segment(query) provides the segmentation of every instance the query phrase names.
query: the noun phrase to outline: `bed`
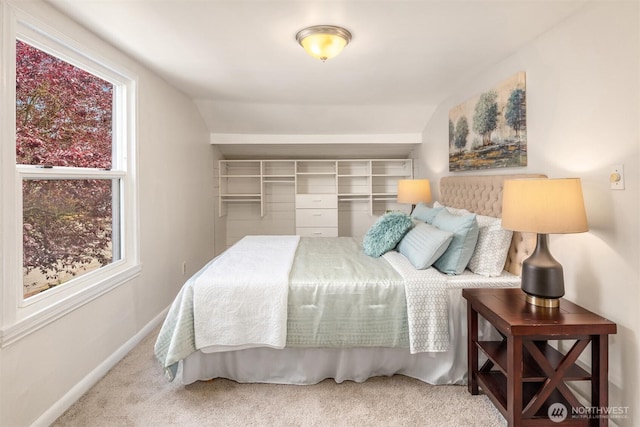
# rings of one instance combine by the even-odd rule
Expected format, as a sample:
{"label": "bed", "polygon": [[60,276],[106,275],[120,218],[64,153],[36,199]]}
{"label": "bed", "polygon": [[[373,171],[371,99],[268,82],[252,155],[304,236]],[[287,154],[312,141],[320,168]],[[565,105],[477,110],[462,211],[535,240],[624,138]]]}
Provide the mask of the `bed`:
{"label": "bed", "polygon": [[[488,275],[472,260],[483,260],[480,248],[490,248],[488,229],[497,223],[492,219],[501,217],[502,182],[507,179],[545,176],[520,174],[513,175],[452,176],[440,180],[440,198],[433,208],[421,207],[428,215],[468,217],[471,212],[479,225],[478,242],[468,266],[457,274],[444,274],[435,268],[417,269],[411,252],[397,248],[377,257],[365,256],[359,243],[350,238],[301,238],[297,236],[248,236],[213,260],[187,281],[172,304],[156,342],[155,352],[169,380],[180,377],[183,384],[216,378],[225,378],[241,382],[295,384],[315,384],[327,378],[360,382],[375,376],[406,375],[431,384],[466,384],[466,304],[461,295],[461,289],[471,287],[518,287],[521,263],[535,246],[535,235],[510,234],[500,271]],[[488,324],[481,324],[480,336],[496,334]],[[422,220],[413,216],[414,228],[423,227]]]}

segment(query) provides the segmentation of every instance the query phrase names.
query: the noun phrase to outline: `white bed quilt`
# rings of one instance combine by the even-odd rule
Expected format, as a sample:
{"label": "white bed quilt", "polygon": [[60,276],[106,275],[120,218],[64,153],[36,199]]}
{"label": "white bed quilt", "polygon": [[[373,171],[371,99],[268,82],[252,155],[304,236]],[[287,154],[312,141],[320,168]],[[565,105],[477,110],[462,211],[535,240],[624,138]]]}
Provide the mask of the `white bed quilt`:
{"label": "white bed quilt", "polygon": [[[282,349],[286,343],[286,329],[288,278],[300,236],[247,236],[209,263],[187,281],[175,299],[164,322],[154,348],[156,357],[160,361],[169,380],[174,380],[179,362],[198,349],[207,347],[214,351],[227,351],[262,346]],[[278,257],[273,257],[274,252],[280,253]]]}
{"label": "white bed quilt", "polygon": [[447,351],[449,346],[448,312],[447,277],[433,268],[422,270],[415,269],[408,259],[398,252],[390,251],[383,255],[384,259],[388,261],[404,278],[409,332],[410,352],[413,354],[421,352],[440,352]]}
{"label": "white bed quilt", "polygon": [[405,285],[410,346],[410,350],[412,354],[424,352],[444,352],[449,350],[451,339],[449,332],[449,290],[454,289],[481,287],[515,287],[520,285],[520,277],[504,271],[501,276],[493,277],[480,276],[467,270],[458,275],[446,275],[433,268],[422,270],[415,269],[406,257],[395,251],[390,251],[382,256],[402,275]]}
{"label": "white bed quilt", "polygon": [[214,264],[195,280],[193,309],[194,313],[195,348],[207,347],[209,352],[235,350],[256,347],[284,348],[286,344],[287,328],[287,306],[289,275],[300,236],[246,236],[219,257]]}

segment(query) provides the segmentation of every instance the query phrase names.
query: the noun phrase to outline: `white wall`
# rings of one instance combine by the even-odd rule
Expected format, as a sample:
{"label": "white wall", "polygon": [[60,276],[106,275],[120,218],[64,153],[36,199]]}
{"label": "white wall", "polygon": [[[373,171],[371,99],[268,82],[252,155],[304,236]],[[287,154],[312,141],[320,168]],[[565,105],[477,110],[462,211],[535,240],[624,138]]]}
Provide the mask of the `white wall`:
{"label": "white wall", "polygon": [[[149,329],[172,300],[185,280],[213,256],[214,228],[214,183],[213,176],[214,150],[210,145],[208,131],[195,106],[187,97],[147,70],[39,2],[25,2],[24,6],[42,16],[47,22],[94,49],[100,54],[134,71],[139,76],[138,132],[139,186],[142,275],[0,351],[0,426],[26,426],[39,419],[45,421],[59,409],[64,409],[65,399],[78,392],[78,384],[86,387],[85,377],[105,365],[122,346],[133,346],[132,340],[141,338],[139,333]],[[183,275],[181,269],[183,260],[187,265],[187,274]]]}
{"label": "white wall", "polygon": [[[587,6],[569,19],[470,81],[439,106],[423,132],[424,142],[418,154],[420,176],[432,179],[436,192],[439,178],[448,174],[448,112],[451,108],[484,91],[519,71],[526,71],[528,142],[528,166],[524,168],[501,169],[474,173],[543,173],[551,177],[581,177],[591,232],[575,235],[551,236],[551,251],[564,267],[567,298],[617,323],[618,333],[610,338],[610,406],[629,406],[629,418],[618,420],[619,425],[640,425],[640,349],[637,335],[640,328],[640,258],[639,241],[640,145],[639,124],[640,66],[639,2],[599,2]],[[625,191],[610,191],[609,174],[613,164],[624,164],[626,184]]]}

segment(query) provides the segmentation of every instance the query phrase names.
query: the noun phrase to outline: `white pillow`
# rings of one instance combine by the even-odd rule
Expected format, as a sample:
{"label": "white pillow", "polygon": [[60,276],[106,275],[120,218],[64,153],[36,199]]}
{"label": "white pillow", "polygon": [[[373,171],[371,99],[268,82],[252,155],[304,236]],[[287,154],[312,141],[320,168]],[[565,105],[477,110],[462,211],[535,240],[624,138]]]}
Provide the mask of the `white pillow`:
{"label": "white pillow", "polygon": [[[498,276],[503,272],[505,264],[512,238],[513,231],[501,228],[501,219],[487,216],[477,215],[476,217],[479,228],[479,233],[478,240],[473,254],[467,266],[468,269],[477,274],[492,277]],[[455,215],[461,215],[469,213],[466,210],[446,207],[449,212]],[[434,207],[445,207],[435,201]]]}
{"label": "white pillow", "polygon": [[492,277],[498,276],[503,272],[509,248],[511,244],[513,232],[502,228],[501,223],[501,219],[487,216],[477,215],[476,217],[479,227],[479,236],[475,251],[471,258],[467,267],[473,272],[480,275]]}

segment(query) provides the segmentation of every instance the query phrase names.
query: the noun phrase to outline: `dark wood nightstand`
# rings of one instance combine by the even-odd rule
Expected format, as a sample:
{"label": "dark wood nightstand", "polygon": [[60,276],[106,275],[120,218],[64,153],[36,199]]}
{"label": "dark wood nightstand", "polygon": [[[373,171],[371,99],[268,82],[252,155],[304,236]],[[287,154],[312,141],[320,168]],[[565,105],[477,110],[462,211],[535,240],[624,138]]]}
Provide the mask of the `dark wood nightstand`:
{"label": "dark wood nightstand", "polygon": [[[551,309],[534,306],[527,303],[523,292],[519,289],[475,289],[463,289],[462,296],[467,299],[468,331],[468,388],[471,394],[478,394],[480,386],[507,420],[510,426],[569,425],[609,425],[606,416],[594,416],[593,410],[608,407],[608,334],[616,334],[616,324],[562,298],[559,308]],[[567,386],[568,381],[591,381],[591,407],[585,407]],[[492,324],[503,337],[502,341],[478,341],[478,313]],[[591,373],[580,367],[574,362],[591,342]],[[569,341],[570,349],[564,354],[548,344],[550,340]],[[479,368],[479,350],[486,355],[487,361]]]}

